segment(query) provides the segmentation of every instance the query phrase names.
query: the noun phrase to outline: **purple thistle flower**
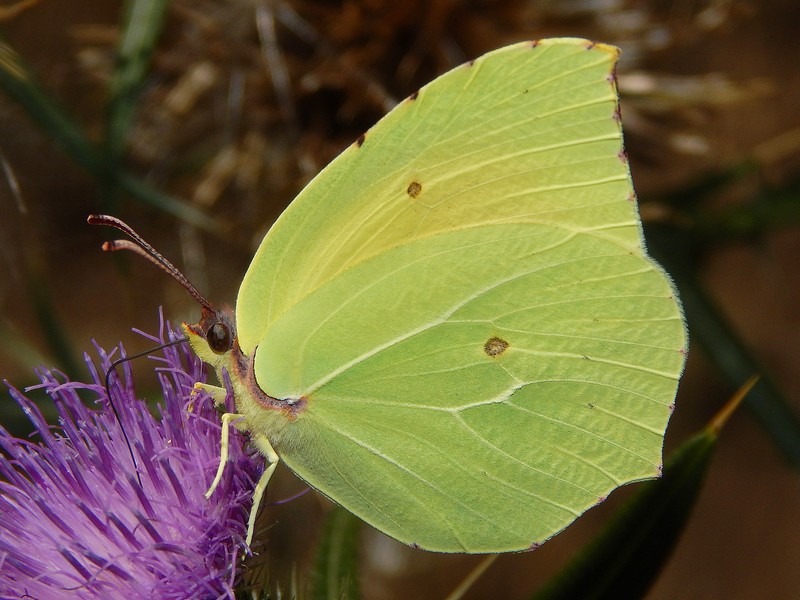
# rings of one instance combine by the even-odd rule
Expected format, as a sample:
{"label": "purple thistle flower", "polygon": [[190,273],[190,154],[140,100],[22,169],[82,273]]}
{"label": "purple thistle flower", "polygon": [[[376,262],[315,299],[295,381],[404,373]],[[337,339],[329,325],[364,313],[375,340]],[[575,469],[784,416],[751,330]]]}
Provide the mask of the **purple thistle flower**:
{"label": "purple thistle flower", "polygon": [[[215,473],[220,455],[220,421],[211,399],[203,393],[190,400],[192,385],[206,378],[206,368],[185,344],[165,348],[157,371],[164,399],[158,406],[159,419],[152,416],[145,402],[135,397],[129,362],[118,368],[124,372],[122,379],[112,376],[111,393],[139,466],[140,486],[124,436],[106,396],[103,379],[111,360],[99,347],[100,369],[86,356],[93,383],[70,382],[62,373],[40,369],[41,386],[55,402],[59,416],[58,429],[47,424],[38,408],[18,390],[6,384],[33,424],[40,441],[16,439],[0,426],[0,597],[46,599],[69,598],[138,599],[233,598],[237,563],[245,550],[244,538],[254,485],[263,470],[263,458],[244,449],[243,437],[232,431],[228,463],[222,482],[208,501],[203,496]],[[161,320],[160,336],[148,337],[159,344],[183,336]],[[99,407],[88,409],[83,400],[93,400]]]}

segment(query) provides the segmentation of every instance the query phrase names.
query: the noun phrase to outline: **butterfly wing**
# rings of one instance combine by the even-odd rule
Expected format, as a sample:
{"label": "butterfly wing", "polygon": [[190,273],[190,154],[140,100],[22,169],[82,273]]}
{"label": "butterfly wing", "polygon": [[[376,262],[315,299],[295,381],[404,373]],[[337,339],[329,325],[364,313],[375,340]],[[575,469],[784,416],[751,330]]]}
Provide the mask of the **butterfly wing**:
{"label": "butterfly wing", "polygon": [[284,461],[308,483],[390,536],[431,550],[473,552],[521,550],[546,540],[623,483],[656,475],[660,471],[662,442],[683,362],[686,339],[679,306],[668,279],[644,252],[628,168],[624,157],[613,76],[617,50],[581,40],[563,39],[505,47],[445,74],[399,105],[320,174],[289,207],[266,236],[244,280],[236,306],[241,349],[254,356],[258,385],[275,398],[305,398],[305,410],[272,441]]}

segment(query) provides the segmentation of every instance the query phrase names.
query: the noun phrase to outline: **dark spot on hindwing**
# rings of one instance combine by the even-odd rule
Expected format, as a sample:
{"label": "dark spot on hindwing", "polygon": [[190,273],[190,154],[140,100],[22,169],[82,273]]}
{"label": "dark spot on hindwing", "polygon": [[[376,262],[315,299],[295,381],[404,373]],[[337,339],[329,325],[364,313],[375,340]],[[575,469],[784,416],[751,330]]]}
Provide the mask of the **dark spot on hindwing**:
{"label": "dark spot on hindwing", "polygon": [[359,147],[363,146],[363,145],[365,141],[365,134],[361,134],[357,139],[356,141],[356,145]]}
{"label": "dark spot on hindwing", "polygon": [[407,192],[408,196],[415,199],[421,194],[422,190],[422,186],[418,181],[413,181],[408,185]]}
{"label": "dark spot on hindwing", "polygon": [[497,337],[490,337],[484,345],[484,350],[485,354],[491,357],[495,357],[504,353],[509,346],[509,342]]}

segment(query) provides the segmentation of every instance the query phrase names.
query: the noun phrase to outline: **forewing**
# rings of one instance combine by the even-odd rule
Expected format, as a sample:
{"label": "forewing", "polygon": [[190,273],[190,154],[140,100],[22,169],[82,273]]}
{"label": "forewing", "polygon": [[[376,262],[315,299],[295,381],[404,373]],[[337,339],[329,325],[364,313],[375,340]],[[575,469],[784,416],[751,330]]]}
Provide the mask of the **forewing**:
{"label": "forewing", "polygon": [[637,249],[640,241],[627,167],[621,158],[622,143],[612,71],[617,55],[617,49],[570,38],[514,45],[490,53],[447,73],[405,100],[321,172],[288,207],[263,240],[242,283],[237,302],[237,322],[240,344],[246,355],[251,353],[272,322],[324,283],[369,258],[409,241],[451,230],[492,223],[515,222],[547,223],[597,230]]}

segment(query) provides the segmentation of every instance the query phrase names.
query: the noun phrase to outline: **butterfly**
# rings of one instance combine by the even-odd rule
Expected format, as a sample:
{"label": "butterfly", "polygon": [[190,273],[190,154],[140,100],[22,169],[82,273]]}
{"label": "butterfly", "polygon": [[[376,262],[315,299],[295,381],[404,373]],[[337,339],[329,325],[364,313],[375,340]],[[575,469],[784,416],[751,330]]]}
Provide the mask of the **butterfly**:
{"label": "butterfly", "polygon": [[[424,550],[474,553],[516,551],[537,547],[624,483],[658,476],[662,463],[662,444],[686,356],[687,335],[676,291],[664,271],[647,255],[623,142],[615,74],[618,49],[581,39],[559,38],[509,45],[455,68],[412,94],[351,145],[305,187],[267,233],[242,280],[234,315],[204,301],[200,323],[183,325],[195,353],[231,381],[237,413],[223,415],[224,424],[246,431],[269,463],[256,494],[260,498],[280,459],[309,485],[387,535]],[[209,388],[219,401],[226,395],[222,388]]]}

